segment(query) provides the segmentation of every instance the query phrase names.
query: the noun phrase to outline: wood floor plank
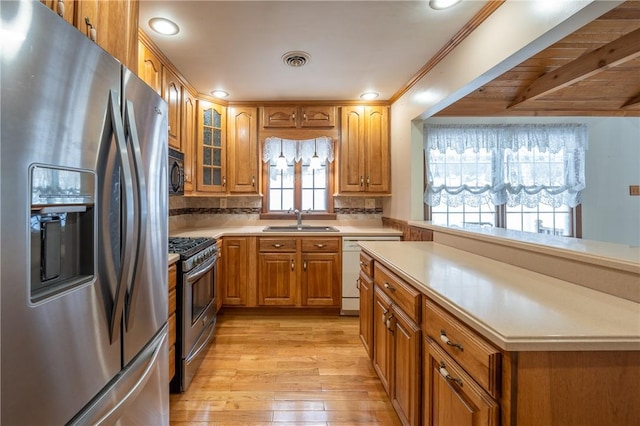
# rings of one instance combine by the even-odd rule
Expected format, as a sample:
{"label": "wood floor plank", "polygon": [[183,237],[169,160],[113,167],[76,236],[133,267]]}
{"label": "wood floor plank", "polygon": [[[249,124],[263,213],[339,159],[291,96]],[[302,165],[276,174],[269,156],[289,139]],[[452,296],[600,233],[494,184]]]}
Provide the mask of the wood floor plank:
{"label": "wood floor plank", "polygon": [[329,313],[312,313],[297,311],[267,312],[227,311],[218,316],[216,336],[187,392],[170,396],[170,426],[231,425],[271,426],[280,425],[321,425],[325,426],[374,425],[396,426],[401,424],[375,372],[358,336],[359,325],[357,317],[342,317]]}

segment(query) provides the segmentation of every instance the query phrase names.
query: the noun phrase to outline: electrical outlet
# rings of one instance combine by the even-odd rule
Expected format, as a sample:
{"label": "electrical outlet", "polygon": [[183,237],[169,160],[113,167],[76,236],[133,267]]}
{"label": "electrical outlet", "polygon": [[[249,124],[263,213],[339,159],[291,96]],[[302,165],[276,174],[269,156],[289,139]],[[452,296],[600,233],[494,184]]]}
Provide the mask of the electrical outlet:
{"label": "electrical outlet", "polygon": [[640,185],[630,185],[629,188],[629,195],[632,196],[640,196]]}
{"label": "electrical outlet", "polygon": [[365,209],[370,210],[374,210],[376,206],[375,199],[365,199]]}
{"label": "electrical outlet", "polygon": [[227,199],[225,198],[220,198],[219,208],[220,207],[222,209],[226,209],[227,207]]}

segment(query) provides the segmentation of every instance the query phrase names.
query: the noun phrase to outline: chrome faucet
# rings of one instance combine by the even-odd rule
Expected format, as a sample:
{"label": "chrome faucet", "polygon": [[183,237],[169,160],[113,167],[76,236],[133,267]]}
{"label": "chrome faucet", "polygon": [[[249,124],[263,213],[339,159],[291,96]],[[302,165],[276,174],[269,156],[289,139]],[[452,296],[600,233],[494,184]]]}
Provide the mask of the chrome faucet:
{"label": "chrome faucet", "polygon": [[[300,227],[302,226],[302,213],[300,210],[296,209],[294,211],[293,209],[293,214],[295,214],[297,219],[297,226]],[[289,208],[289,212],[292,212],[291,208],[290,210]]]}

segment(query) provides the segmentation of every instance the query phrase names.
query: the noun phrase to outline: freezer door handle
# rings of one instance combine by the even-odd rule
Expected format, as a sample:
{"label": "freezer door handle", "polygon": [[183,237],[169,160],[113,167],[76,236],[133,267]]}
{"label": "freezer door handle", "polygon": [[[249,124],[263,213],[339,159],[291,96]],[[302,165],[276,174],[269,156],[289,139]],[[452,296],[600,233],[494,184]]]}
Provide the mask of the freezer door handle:
{"label": "freezer door handle", "polygon": [[133,247],[134,225],[134,201],[132,188],[133,182],[123,125],[120,114],[118,102],[119,94],[111,89],[110,94],[110,111],[112,126],[124,181],[122,195],[124,199],[124,220],[122,224],[122,236],[124,243],[121,253],[121,269],[115,293],[110,326],[111,343],[116,342],[120,336],[120,326],[127,287],[135,271],[135,260],[131,251]]}
{"label": "freezer door handle", "polygon": [[159,365],[163,351],[167,351],[167,333],[168,327],[166,324],[152,341],[141,351],[134,361],[130,364],[91,401],[84,409],[68,422],[66,426],[93,425],[112,425],[118,420],[126,409],[140,394],[149,380],[158,368],[166,368],[166,365]]}
{"label": "freezer door handle", "polygon": [[[138,265],[140,253],[144,253],[144,247],[146,242],[147,218],[147,195],[145,178],[140,145],[132,102],[127,100],[125,106],[125,127],[128,137],[130,152],[133,161],[135,182],[132,186],[133,194],[135,198],[138,208],[134,217],[134,234],[137,238],[134,247],[133,259],[135,260],[134,265]],[[135,278],[136,272],[134,267],[134,272],[131,278],[129,290],[127,294],[125,306],[125,326],[126,330],[131,330],[135,316],[135,310],[137,299],[139,292],[139,286]]]}

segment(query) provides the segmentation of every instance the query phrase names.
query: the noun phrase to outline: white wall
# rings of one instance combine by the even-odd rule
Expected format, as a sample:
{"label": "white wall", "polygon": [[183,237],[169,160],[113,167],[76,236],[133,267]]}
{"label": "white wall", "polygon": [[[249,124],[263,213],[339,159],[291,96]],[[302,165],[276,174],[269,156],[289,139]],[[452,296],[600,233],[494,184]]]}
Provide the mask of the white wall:
{"label": "white wall", "polygon": [[[390,130],[391,138],[392,197],[383,203],[383,216],[404,220],[421,220],[423,212],[422,199],[423,187],[422,131],[420,122],[521,62],[623,2],[620,1],[591,1],[573,0],[559,1],[525,0],[515,1],[506,2],[455,49],[392,105]],[[543,5],[551,8],[542,11]]]}
{"label": "white wall", "polygon": [[586,188],[583,192],[582,213],[582,230],[584,239],[640,246],[640,197],[629,196],[629,185],[640,184],[640,118],[596,117],[493,117],[489,118],[473,117],[458,117],[454,118],[429,118],[426,122],[437,124],[459,124],[540,123],[585,123],[588,127],[588,146],[585,162],[585,178]]}

